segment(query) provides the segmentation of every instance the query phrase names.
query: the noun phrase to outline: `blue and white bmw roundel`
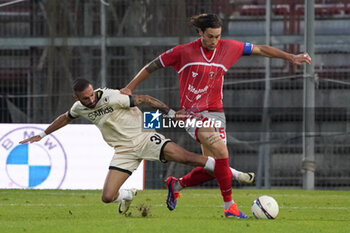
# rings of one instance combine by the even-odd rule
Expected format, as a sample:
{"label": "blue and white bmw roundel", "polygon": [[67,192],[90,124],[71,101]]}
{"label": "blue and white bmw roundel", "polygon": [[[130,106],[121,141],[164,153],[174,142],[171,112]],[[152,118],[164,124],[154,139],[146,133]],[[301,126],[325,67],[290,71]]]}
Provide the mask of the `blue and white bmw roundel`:
{"label": "blue and white bmw roundel", "polygon": [[27,187],[32,188],[41,184],[49,177],[51,169],[51,159],[48,151],[39,144],[24,144],[22,145],[17,145],[9,154],[7,158],[6,165],[6,169],[9,177],[13,182],[22,187]]}
{"label": "blue and white bmw roundel", "polygon": [[0,174],[2,186],[5,186],[9,188],[22,188],[55,189],[61,186],[65,178],[67,166],[67,160],[65,151],[61,144],[53,135],[49,135],[41,140],[42,141],[29,144],[18,144],[18,142],[31,136],[36,135],[43,130],[35,127],[20,127],[9,132],[0,138]]}

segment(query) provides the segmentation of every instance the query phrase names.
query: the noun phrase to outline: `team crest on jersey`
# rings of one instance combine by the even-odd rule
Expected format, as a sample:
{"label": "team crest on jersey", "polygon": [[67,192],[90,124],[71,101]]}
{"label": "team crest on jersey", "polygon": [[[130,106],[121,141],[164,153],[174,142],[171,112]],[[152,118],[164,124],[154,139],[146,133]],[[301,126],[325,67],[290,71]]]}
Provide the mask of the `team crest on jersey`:
{"label": "team crest on jersey", "polygon": [[214,78],[215,72],[214,71],[210,71],[208,74],[209,78],[212,79]]}
{"label": "team crest on jersey", "polygon": [[109,101],[108,95],[107,97],[104,97],[103,99],[104,103],[108,103]]}

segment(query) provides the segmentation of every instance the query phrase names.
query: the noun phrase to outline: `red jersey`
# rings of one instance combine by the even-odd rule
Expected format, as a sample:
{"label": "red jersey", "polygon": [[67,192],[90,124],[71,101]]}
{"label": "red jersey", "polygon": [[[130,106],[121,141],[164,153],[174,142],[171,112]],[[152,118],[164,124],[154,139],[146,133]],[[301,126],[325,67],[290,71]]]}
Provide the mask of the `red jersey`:
{"label": "red jersey", "polygon": [[222,92],[224,75],[231,66],[243,55],[250,55],[253,48],[252,44],[231,40],[220,40],[217,45],[214,51],[210,51],[203,47],[199,38],[198,40],[185,44],[177,46],[165,52],[158,57],[163,67],[172,66],[178,73],[180,88],[180,102],[181,108],[191,112],[198,112],[208,110],[208,111],[223,112],[223,106],[222,102],[223,96]]}

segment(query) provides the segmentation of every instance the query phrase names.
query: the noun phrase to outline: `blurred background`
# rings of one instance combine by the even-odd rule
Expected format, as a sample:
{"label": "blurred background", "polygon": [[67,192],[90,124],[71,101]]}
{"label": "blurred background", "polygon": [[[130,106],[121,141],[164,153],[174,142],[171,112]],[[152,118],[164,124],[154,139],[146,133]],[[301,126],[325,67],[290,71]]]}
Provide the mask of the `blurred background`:
{"label": "blurred background", "polygon": [[[314,176],[314,183],[307,189],[350,189],[350,142],[349,138],[350,68],[350,0],[313,0],[314,18],[311,14],[315,36],[305,40],[305,0],[192,0],[19,0],[0,0],[0,123],[50,123],[60,114],[67,111],[73,103],[71,85],[74,79],[82,77],[92,81],[95,87],[123,88],[143,66],[168,49],[178,44],[189,42],[198,38],[195,30],[187,23],[190,16],[204,12],[217,14],[224,20],[223,39],[231,39],[258,44],[268,44],[291,53],[300,53],[307,50],[306,42],[312,44],[314,72],[306,76],[305,66],[294,66],[283,60],[271,59],[269,63],[262,57],[243,57],[226,73],[224,87],[224,105],[227,121],[227,131],[230,165],[239,170],[257,172],[257,188],[305,188],[305,174],[310,171]],[[177,74],[172,68],[157,70],[136,89],[135,93],[149,94],[163,101],[177,110],[179,103]],[[170,163],[146,162],[146,188],[162,188],[168,175],[181,176],[190,171],[191,167]],[[159,130],[165,135],[190,151],[201,153],[199,144],[189,137],[184,130]],[[312,81],[313,105],[305,105],[306,79]],[[312,114],[312,130],[305,135],[305,112]],[[207,183],[201,187],[218,187],[214,181]],[[251,187],[234,182],[234,188]],[[81,118],[73,123],[88,123]],[[304,148],[310,145],[311,151]]]}

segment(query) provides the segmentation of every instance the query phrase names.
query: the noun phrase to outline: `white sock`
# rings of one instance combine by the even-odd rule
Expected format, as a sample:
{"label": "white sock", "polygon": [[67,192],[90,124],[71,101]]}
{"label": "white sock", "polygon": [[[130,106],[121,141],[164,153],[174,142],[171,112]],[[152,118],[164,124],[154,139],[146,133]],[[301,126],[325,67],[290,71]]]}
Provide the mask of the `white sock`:
{"label": "white sock", "polygon": [[230,167],[232,174],[234,179],[238,180],[239,173],[240,174],[243,172],[238,171],[233,168]]}
{"label": "white sock", "polygon": [[235,203],[234,202],[233,200],[229,202],[224,202],[224,209],[227,210],[228,210],[231,205]]}
{"label": "white sock", "polygon": [[204,167],[204,169],[209,171],[214,172],[215,164],[215,159],[211,157],[208,157],[208,159]]}
{"label": "white sock", "polygon": [[119,190],[119,194],[117,199],[113,202],[118,202],[122,200],[127,200],[129,201],[133,199],[133,195],[132,191],[124,189],[120,189],[122,190]]}

